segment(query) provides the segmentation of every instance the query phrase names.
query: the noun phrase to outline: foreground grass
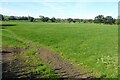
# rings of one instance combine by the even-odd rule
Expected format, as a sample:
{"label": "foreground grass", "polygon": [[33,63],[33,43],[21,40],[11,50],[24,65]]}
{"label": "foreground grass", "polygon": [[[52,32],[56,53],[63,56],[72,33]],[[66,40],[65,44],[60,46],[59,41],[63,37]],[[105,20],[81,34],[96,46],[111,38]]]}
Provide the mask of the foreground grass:
{"label": "foreground grass", "polygon": [[52,79],[49,80],[55,80],[53,78],[58,78],[59,77],[54,74],[54,70],[53,70],[43,63],[41,59],[40,61],[40,58],[36,56],[38,55],[35,53],[37,53],[35,49],[31,49],[31,50],[26,51],[20,54],[16,54],[15,57],[17,59],[22,59],[20,60],[24,61],[24,65],[27,65],[28,69],[29,68],[28,72],[32,71],[31,72],[33,76],[34,74],[36,77],[36,79],[45,78],[52,78]]}
{"label": "foreground grass", "polygon": [[[53,78],[59,78],[59,76],[55,75],[54,70],[49,67],[45,64],[43,62],[37,55],[38,55],[38,48],[34,47],[34,45],[27,45],[25,44],[29,44],[24,41],[24,40],[19,38],[18,36],[14,35],[13,34],[11,31],[2,29],[1,30],[3,34],[0,34],[0,35],[2,38],[2,46],[3,48],[6,47],[10,48],[8,47],[16,48],[14,47],[23,48],[27,49],[28,47],[28,50],[24,51],[19,54],[14,54],[13,59],[16,60],[20,60],[23,66],[27,66],[25,67],[27,71],[28,72],[24,72],[22,73],[21,71],[21,74],[25,74],[25,73],[29,72],[32,74],[28,74],[34,77],[35,75],[35,79],[45,78],[47,78],[45,79],[50,78],[50,80],[57,80]],[[30,77],[29,75],[28,77]]]}
{"label": "foreground grass", "polygon": [[[6,27],[2,30],[3,32],[3,46],[18,46],[25,47],[28,45],[22,46],[21,43],[22,45],[21,41],[17,40],[13,37],[12,36],[8,30],[12,31],[13,32],[20,37],[31,41],[31,42],[41,46],[47,47],[52,50],[57,52],[66,59],[71,61],[73,63],[79,67],[81,67],[81,66],[88,71],[93,73],[97,76],[105,76],[110,78],[117,77],[118,61],[118,53],[117,55],[118,49],[118,45],[117,47],[118,41],[118,35],[117,26],[115,25],[106,25],[88,24],[67,24],[61,23],[52,24],[48,23],[22,22],[8,22],[7,23],[16,24],[16,26],[12,26]],[[4,22],[2,23],[6,23],[6,22]]]}

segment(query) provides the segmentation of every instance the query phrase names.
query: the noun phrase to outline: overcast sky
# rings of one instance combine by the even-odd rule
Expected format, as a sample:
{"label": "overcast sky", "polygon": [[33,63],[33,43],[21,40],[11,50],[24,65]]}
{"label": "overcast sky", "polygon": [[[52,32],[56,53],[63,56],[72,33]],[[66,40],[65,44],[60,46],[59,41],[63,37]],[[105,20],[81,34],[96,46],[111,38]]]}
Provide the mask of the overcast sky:
{"label": "overcast sky", "polygon": [[1,0],[0,7],[0,13],[4,15],[8,15],[23,16],[28,16],[39,17],[39,15],[41,15],[46,16],[52,18],[50,17],[63,18],[73,18],[90,19],[94,19],[94,17],[100,14],[107,16],[113,16],[113,18],[117,18],[118,16],[118,0],[99,0],[101,1],[97,0],[90,0],[92,1],[84,0],[85,1],[81,0],[67,0],[65,3],[63,0],[59,1],[61,2],[53,0],[50,1],[46,0],[40,1],[42,0],[28,0],[30,1],[26,0],[25,2],[22,0],[21,1],[17,0],[18,1],[12,0],[7,0],[5,1]]}

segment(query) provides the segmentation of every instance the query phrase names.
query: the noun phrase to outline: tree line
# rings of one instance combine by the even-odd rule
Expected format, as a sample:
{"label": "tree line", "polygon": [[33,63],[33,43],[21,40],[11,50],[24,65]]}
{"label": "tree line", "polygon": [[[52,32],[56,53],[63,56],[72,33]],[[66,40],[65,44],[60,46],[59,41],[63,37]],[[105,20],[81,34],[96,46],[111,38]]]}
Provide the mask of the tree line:
{"label": "tree line", "polygon": [[39,18],[35,18],[30,16],[26,17],[27,16],[7,16],[0,14],[0,20],[4,21],[15,20],[23,20],[33,22],[37,22],[35,21],[40,22],[51,22],[58,23],[62,22],[73,23],[90,23],[105,24],[112,24],[110,25],[115,24],[120,24],[120,19],[115,19],[111,16],[107,16],[105,18],[104,15],[99,15],[97,16],[93,19],[83,19],[75,18],[77,19],[70,18],[64,19],[52,17],[52,18],[47,17],[43,16],[40,15]]}

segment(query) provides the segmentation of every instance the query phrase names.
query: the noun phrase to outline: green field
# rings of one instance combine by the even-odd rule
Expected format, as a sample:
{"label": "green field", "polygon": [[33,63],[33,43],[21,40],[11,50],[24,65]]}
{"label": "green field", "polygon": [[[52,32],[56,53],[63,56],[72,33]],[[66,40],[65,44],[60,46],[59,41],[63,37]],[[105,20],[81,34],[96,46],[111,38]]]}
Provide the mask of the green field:
{"label": "green field", "polygon": [[61,56],[67,60],[71,61],[74,64],[79,68],[83,67],[86,71],[91,72],[97,76],[105,76],[110,78],[117,77],[118,75],[118,33],[118,29],[117,25],[107,25],[99,24],[79,23],[48,23],[30,22],[3,22],[3,24],[16,24],[16,26],[2,26],[6,29],[1,29],[2,31],[2,43],[3,47],[25,47],[29,46],[24,43],[28,43],[33,44],[40,46],[48,48],[52,51],[56,52],[61,55]]}

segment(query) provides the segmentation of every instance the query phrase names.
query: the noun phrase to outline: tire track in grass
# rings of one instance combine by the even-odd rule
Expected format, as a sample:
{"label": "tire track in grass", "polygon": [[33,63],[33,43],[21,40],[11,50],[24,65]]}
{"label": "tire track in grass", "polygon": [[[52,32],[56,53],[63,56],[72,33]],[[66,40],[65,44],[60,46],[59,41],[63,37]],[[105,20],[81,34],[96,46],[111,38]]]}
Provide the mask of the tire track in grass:
{"label": "tire track in grass", "polygon": [[42,59],[43,62],[48,65],[55,71],[56,75],[58,75],[62,78],[82,78],[89,79],[93,78],[93,77],[86,73],[81,72],[83,71],[76,70],[78,69],[74,67],[74,65],[69,62],[65,60],[61,57],[55,53],[52,52],[46,48],[44,48],[35,43],[31,42],[33,41],[28,40],[24,39],[26,38],[20,37],[13,32],[9,30],[5,30],[8,31],[10,33],[16,38],[24,43],[28,46],[31,48],[29,49],[33,49],[33,48],[37,50],[38,52],[38,56],[41,60]]}
{"label": "tire track in grass", "polygon": [[41,53],[39,55],[40,57],[43,61],[51,66],[51,68],[55,70],[56,74],[60,75],[62,78],[83,78],[88,79],[93,78],[93,77],[86,73],[84,73],[81,71],[80,73],[79,69],[78,71],[76,67],[75,69],[75,66],[67,61],[66,61],[61,57],[55,53],[52,52],[45,48],[41,48],[43,49],[40,49],[39,53]]}

